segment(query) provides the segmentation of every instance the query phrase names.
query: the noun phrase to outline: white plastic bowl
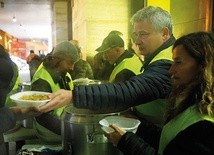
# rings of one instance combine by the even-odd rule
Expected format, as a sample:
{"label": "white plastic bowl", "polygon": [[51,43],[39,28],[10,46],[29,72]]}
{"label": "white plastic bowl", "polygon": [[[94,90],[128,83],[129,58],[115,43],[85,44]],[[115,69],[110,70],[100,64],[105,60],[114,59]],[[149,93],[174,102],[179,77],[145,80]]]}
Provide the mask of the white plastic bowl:
{"label": "white plastic bowl", "polygon": [[99,124],[103,126],[104,127],[109,127],[109,125],[113,124],[127,131],[133,132],[135,133],[140,123],[140,121],[136,119],[124,117],[122,116],[108,116],[103,119],[99,121]]}
{"label": "white plastic bowl", "polygon": [[34,95],[32,94],[39,95],[47,95],[51,94],[48,92],[32,91],[23,91],[25,92],[20,92],[12,95],[10,96],[11,100],[13,100],[19,108],[20,107],[29,107],[40,106],[46,104],[49,100],[50,102],[50,99],[44,100],[25,100],[19,99],[24,95]]}

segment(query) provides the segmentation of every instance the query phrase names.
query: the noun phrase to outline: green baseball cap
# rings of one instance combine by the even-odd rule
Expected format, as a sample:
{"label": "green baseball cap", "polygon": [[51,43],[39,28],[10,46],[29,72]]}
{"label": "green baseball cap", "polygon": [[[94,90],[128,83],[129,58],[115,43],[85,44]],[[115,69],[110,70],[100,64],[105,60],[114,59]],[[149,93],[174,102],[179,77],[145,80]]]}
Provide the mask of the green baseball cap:
{"label": "green baseball cap", "polygon": [[101,46],[95,50],[99,52],[104,52],[112,48],[117,47],[124,47],[124,42],[122,38],[118,35],[114,34],[109,34],[103,41]]}

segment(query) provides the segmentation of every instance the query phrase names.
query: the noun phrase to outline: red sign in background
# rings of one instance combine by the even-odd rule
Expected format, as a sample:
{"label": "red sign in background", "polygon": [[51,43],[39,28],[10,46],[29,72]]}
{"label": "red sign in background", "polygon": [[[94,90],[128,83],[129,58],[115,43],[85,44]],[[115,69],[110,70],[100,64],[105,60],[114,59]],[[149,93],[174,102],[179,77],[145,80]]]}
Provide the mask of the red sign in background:
{"label": "red sign in background", "polygon": [[23,59],[26,59],[26,45],[25,41],[19,40],[14,38],[13,40],[12,38],[11,50],[12,54],[19,57]]}

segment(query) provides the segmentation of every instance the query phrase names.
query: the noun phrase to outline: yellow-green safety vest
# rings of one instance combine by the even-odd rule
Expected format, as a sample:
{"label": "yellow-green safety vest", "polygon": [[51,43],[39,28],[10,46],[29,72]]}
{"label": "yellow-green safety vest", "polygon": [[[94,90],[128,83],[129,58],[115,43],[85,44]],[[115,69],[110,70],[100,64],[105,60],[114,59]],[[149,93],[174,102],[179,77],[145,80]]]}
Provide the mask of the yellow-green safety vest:
{"label": "yellow-green safety vest", "polygon": [[[163,124],[163,115],[166,104],[166,103],[165,99],[159,99],[143,104],[141,104],[139,105],[134,107],[135,110],[138,116],[146,119],[159,126],[162,126]],[[155,56],[149,64],[150,64],[156,61],[163,59],[167,60],[171,60],[172,62],[172,46],[171,46],[166,49],[160,52],[160,53]],[[144,72],[144,70],[141,71]]]}
{"label": "yellow-green safety vest", "polygon": [[[62,137],[62,136],[56,134],[44,127],[35,121],[34,122],[33,127],[34,125],[35,132],[38,138],[48,144],[57,144],[61,143]],[[53,80],[51,76],[44,67],[42,63],[38,68],[36,72],[33,77],[32,83],[39,79],[42,79],[48,82],[51,87],[52,92],[54,92],[60,89],[60,87],[58,83],[56,84]],[[60,107],[62,108],[55,109],[51,114],[59,118],[60,118],[61,114],[62,114],[65,107]],[[67,75],[70,79],[69,85],[71,90],[73,89],[73,83],[71,77],[69,73],[67,73]]]}
{"label": "yellow-green safety vest", "polygon": [[176,117],[170,121],[163,127],[160,139],[159,146],[158,154],[161,155],[162,155],[164,150],[169,143],[171,141],[175,138],[178,133],[184,130],[190,126],[202,120],[207,120],[213,122],[214,122],[214,118],[207,115],[204,115],[200,113],[198,108],[197,105],[194,105],[188,108],[183,112]]}
{"label": "yellow-green safety vest", "polygon": [[119,63],[113,70],[110,76],[109,81],[109,82],[113,83],[111,82],[114,82],[116,75],[120,72],[125,69],[127,69],[131,71],[136,75],[140,74],[141,73],[140,71],[142,66],[142,62],[139,57],[134,54],[131,58],[126,58]]}
{"label": "yellow-green safety vest", "polygon": [[[55,83],[51,76],[48,72],[44,67],[43,64],[41,64],[34,75],[32,80],[32,84],[39,79],[42,79],[48,82],[51,88],[52,92],[55,92],[60,89],[60,87],[58,83]],[[64,107],[60,107],[62,108],[55,109],[53,113],[55,115],[58,117],[60,117],[63,112]],[[66,75],[70,80],[69,85],[71,90],[73,90],[73,86],[74,88],[73,84],[72,79],[69,73],[66,74]]]}

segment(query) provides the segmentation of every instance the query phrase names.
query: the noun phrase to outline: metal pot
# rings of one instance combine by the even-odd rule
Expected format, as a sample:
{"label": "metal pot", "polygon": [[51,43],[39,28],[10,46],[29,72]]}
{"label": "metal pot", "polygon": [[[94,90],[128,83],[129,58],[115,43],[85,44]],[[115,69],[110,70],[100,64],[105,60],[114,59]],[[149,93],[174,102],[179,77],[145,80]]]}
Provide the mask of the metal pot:
{"label": "metal pot", "polygon": [[[31,83],[29,82],[22,82],[24,83],[20,83],[18,88],[18,92],[29,91],[31,90]],[[25,119],[21,121],[21,125],[26,128],[33,128],[33,118],[28,118],[26,119]]]}
{"label": "metal pot", "polygon": [[32,129],[33,127],[33,118],[29,118],[22,120],[21,123],[24,128],[27,128]]}
{"label": "metal pot", "polygon": [[20,83],[18,87],[18,92],[28,91],[31,90],[31,83],[29,82],[22,82],[24,83]]}
{"label": "metal pot", "polygon": [[70,107],[65,108],[64,112],[62,116],[62,122],[63,152],[64,155],[120,155],[122,154],[117,148],[112,145],[104,135],[104,131],[101,129],[101,125],[99,123],[100,120],[107,116],[112,115],[119,115],[122,113],[126,113],[130,110],[128,109],[120,109],[104,111],[94,111],[86,109],[79,109],[72,106],[68,106]]}
{"label": "metal pot", "polygon": [[73,83],[75,86],[84,85],[89,85],[95,84],[99,84],[103,83],[99,80],[94,80],[86,78],[82,78],[74,80],[73,79]]}

